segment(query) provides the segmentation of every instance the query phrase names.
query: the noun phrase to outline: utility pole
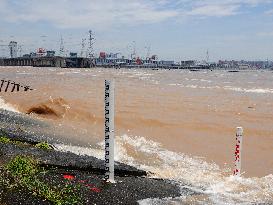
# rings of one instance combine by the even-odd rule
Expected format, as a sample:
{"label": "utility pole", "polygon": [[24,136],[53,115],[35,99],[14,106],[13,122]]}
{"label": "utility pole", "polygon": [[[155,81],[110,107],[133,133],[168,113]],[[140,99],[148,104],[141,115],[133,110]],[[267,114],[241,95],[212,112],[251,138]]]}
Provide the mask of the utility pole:
{"label": "utility pole", "polygon": [[206,55],[206,61],[208,65],[209,63],[209,50],[207,50]]}
{"label": "utility pole", "polygon": [[131,56],[132,61],[134,59],[136,59],[136,43],[137,42],[133,41],[133,50]]}
{"label": "utility pole", "polygon": [[13,41],[12,40],[9,44],[10,56],[12,58],[17,58],[18,49],[18,45],[17,42]]}
{"label": "utility pole", "polygon": [[150,58],[151,45],[147,46],[149,47],[144,47],[147,49],[146,60],[149,60]]}
{"label": "utility pole", "polygon": [[61,35],[60,49],[60,56],[63,57],[64,55],[64,43],[63,38]]}
{"label": "utility pole", "polygon": [[86,39],[84,38],[82,39],[81,48],[81,52],[80,56],[83,57],[84,57],[85,43]]}
{"label": "utility pole", "polygon": [[18,47],[19,57],[22,57],[22,45],[19,45]]}
{"label": "utility pole", "polygon": [[92,31],[93,30],[89,30],[89,50],[88,48],[89,52],[88,55],[90,63],[90,68],[95,64],[94,59],[94,47],[93,49],[94,41],[94,37],[93,37],[94,35]]}

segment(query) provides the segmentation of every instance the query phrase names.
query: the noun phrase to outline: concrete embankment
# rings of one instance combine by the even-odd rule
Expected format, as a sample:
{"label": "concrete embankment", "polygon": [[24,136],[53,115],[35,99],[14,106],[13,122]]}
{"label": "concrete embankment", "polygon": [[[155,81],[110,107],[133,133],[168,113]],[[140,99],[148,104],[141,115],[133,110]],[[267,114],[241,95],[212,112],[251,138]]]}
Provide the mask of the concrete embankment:
{"label": "concrete embankment", "polygon": [[[67,181],[73,186],[78,187],[76,193],[80,196],[82,204],[137,204],[137,201],[148,198],[155,198],[178,197],[182,195],[191,195],[196,193],[186,188],[182,189],[178,184],[173,181],[160,179],[152,179],[147,177],[148,173],[144,171],[128,165],[116,162],[115,165],[116,183],[112,184],[107,183],[103,181],[104,173],[104,161],[90,156],[81,156],[68,152],[62,152],[52,149],[42,149],[35,146],[38,142],[47,141],[54,144],[54,137],[41,132],[39,128],[43,128],[48,126],[46,123],[22,114],[10,112],[4,110],[0,110],[0,127],[1,135],[12,140],[6,143],[0,142],[0,166],[1,164],[0,174],[4,171],[3,166],[16,156],[29,156],[38,161],[38,165],[44,171],[38,174],[38,179],[52,187],[61,186],[66,186]],[[0,186],[0,202],[7,204],[55,204],[41,197],[34,196],[31,190],[25,187],[19,187],[11,189],[6,187]]]}

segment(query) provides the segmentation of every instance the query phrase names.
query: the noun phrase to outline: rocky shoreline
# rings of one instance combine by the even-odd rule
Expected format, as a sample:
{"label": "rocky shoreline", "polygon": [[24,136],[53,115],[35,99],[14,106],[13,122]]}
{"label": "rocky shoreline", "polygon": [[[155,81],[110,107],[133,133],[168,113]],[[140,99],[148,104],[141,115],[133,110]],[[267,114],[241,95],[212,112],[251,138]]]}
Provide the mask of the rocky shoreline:
{"label": "rocky shoreline", "polygon": [[[82,156],[69,152],[62,152],[52,149],[44,149],[34,146],[41,142],[56,143],[54,137],[41,132],[41,127],[45,128],[47,124],[29,116],[4,110],[0,110],[0,129],[1,135],[11,140],[9,142],[0,142],[0,155],[1,175],[4,176],[5,165],[17,156],[27,156],[37,160],[39,169],[43,170],[36,174],[38,179],[50,187],[60,187],[65,186],[77,187],[74,192],[82,200],[78,204],[138,204],[137,201],[149,198],[166,198],[179,197],[183,195],[187,195],[198,194],[186,188],[182,188],[176,182],[169,180],[157,179],[149,178],[147,172],[128,165],[116,162],[115,165],[115,177],[116,183],[112,184],[107,183],[103,180],[104,174],[104,161],[90,156]],[[28,187],[20,186],[11,189],[0,184],[0,203],[8,205],[25,204],[58,204],[49,200],[45,197],[35,195]]]}

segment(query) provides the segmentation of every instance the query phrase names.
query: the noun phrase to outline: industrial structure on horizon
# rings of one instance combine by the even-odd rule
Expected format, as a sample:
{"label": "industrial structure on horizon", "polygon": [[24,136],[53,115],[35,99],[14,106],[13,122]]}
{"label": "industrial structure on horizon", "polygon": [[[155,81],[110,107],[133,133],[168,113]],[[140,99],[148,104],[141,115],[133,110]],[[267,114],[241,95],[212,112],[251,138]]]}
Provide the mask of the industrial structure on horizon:
{"label": "industrial structure on horizon", "polygon": [[[177,62],[170,60],[158,60],[158,55],[150,55],[151,47],[147,46],[147,54],[145,58],[138,57],[136,53],[135,42],[134,43],[131,55],[127,58],[120,53],[108,53],[101,51],[97,57],[95,55],[93,45],[94,47],[94,35],[91,29],[88,33],[88,38],[83,38],[81,44],[82,48],[79,57],[77,52],[70,52],[68,56],[65,56],[64,42],[61,36],[59,55],[56,55],[56,51],[52,50],[47,50],[44,48],[38,48],[36,52],[32,52],[22,55],[20,48],[22,47],[15,41],[10,41],[9,45],[0,45],[2,48],[8,49],[9,57],[0,57],[0,66],[26,66],[49,67],[73,67],[77,68],[100,67],[119,67],[117,68],[125,67],[129,68],[133,67],[144,68],[156,68],[179,69],[213,69],[217,68],[222,69],[271,69],[273,65],[271,61],[233,61],[221,60],[216,63],[209,62],[209,53],[207,49],[206,54],[206,60],[202,61],[189,60]],[[86,44],[89,46],[85,49]],[[88,45],[86,42],[88,39]]]}

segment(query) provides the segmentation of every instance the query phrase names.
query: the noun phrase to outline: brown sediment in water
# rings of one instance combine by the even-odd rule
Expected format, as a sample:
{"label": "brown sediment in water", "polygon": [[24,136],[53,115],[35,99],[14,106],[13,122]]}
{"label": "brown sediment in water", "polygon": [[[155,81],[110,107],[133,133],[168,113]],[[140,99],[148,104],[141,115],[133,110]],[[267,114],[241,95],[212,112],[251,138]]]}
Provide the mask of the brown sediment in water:
{"label": "brown sediment in water", "polygon": [[34,105],[27,109],[26,114],[36,114],[42,117],[55,119],[56,118],[62,118],[66,112],[67,108],[67,104],[64,99],[60,98],[55,99],[49,100],[48,101]]}
{"label": "brown sediment in water", "polygon": [[[207,161],[213,161],[222,166],[226,163],[232,170],[234,162],[235,136],[236,127],[241,125],[244,129],[243,150],[243,158],[242,169],[246,172],[246,176],[264,176],[272,173],[273,165],[272,151],[273,147],[273,109],[273,94],[247,93],[224,89],[224,82],[231,82],[233,87],[245,87],[250,86],[272,88],[272,80],[267,73],[228,73],[224,71],[215,71],[208,73],[198,72],[190,73],[186,71],[160,71],[156,72],[147,70],[81,69],[75,74],[73,69],[65,69],[66,75],[62,69],[53,70],[32,68],[7,68],[2,70],[5,78],[13,80],[14,74],[23,71],[31,73],[33,75],[22,75],[16,74],[18,81],[31,86],[36,90],[30,92],[13,95],[4,92],[3,99],[17,107],[21,112],[28,113],[35,112],[59,127],[73,141],[77,140],[81,145],[103,141],[104,129],[104,79],[116,78],[116,114],[115,119],[116,135],[142,136],[150,140],[161,143],[163,147],[170,150],[195,156],[205,157]],[[133,155],[144,160],[145,156],[140,156],[128,147],[129,152]],[[247,83],[254,81],[255,85]],[[204,79],[212,82],[202,81]],[[175,86],[171,84],[180,84]]]}
{"label": "brown sediment in water", "polygon": [[39,105],[37,106],[32,107],[25,113],[27,114],[36,113],[34,114],[43,115],[53,115],[57,117],[59,117],[55,111],[47,106],[48,105]]}

